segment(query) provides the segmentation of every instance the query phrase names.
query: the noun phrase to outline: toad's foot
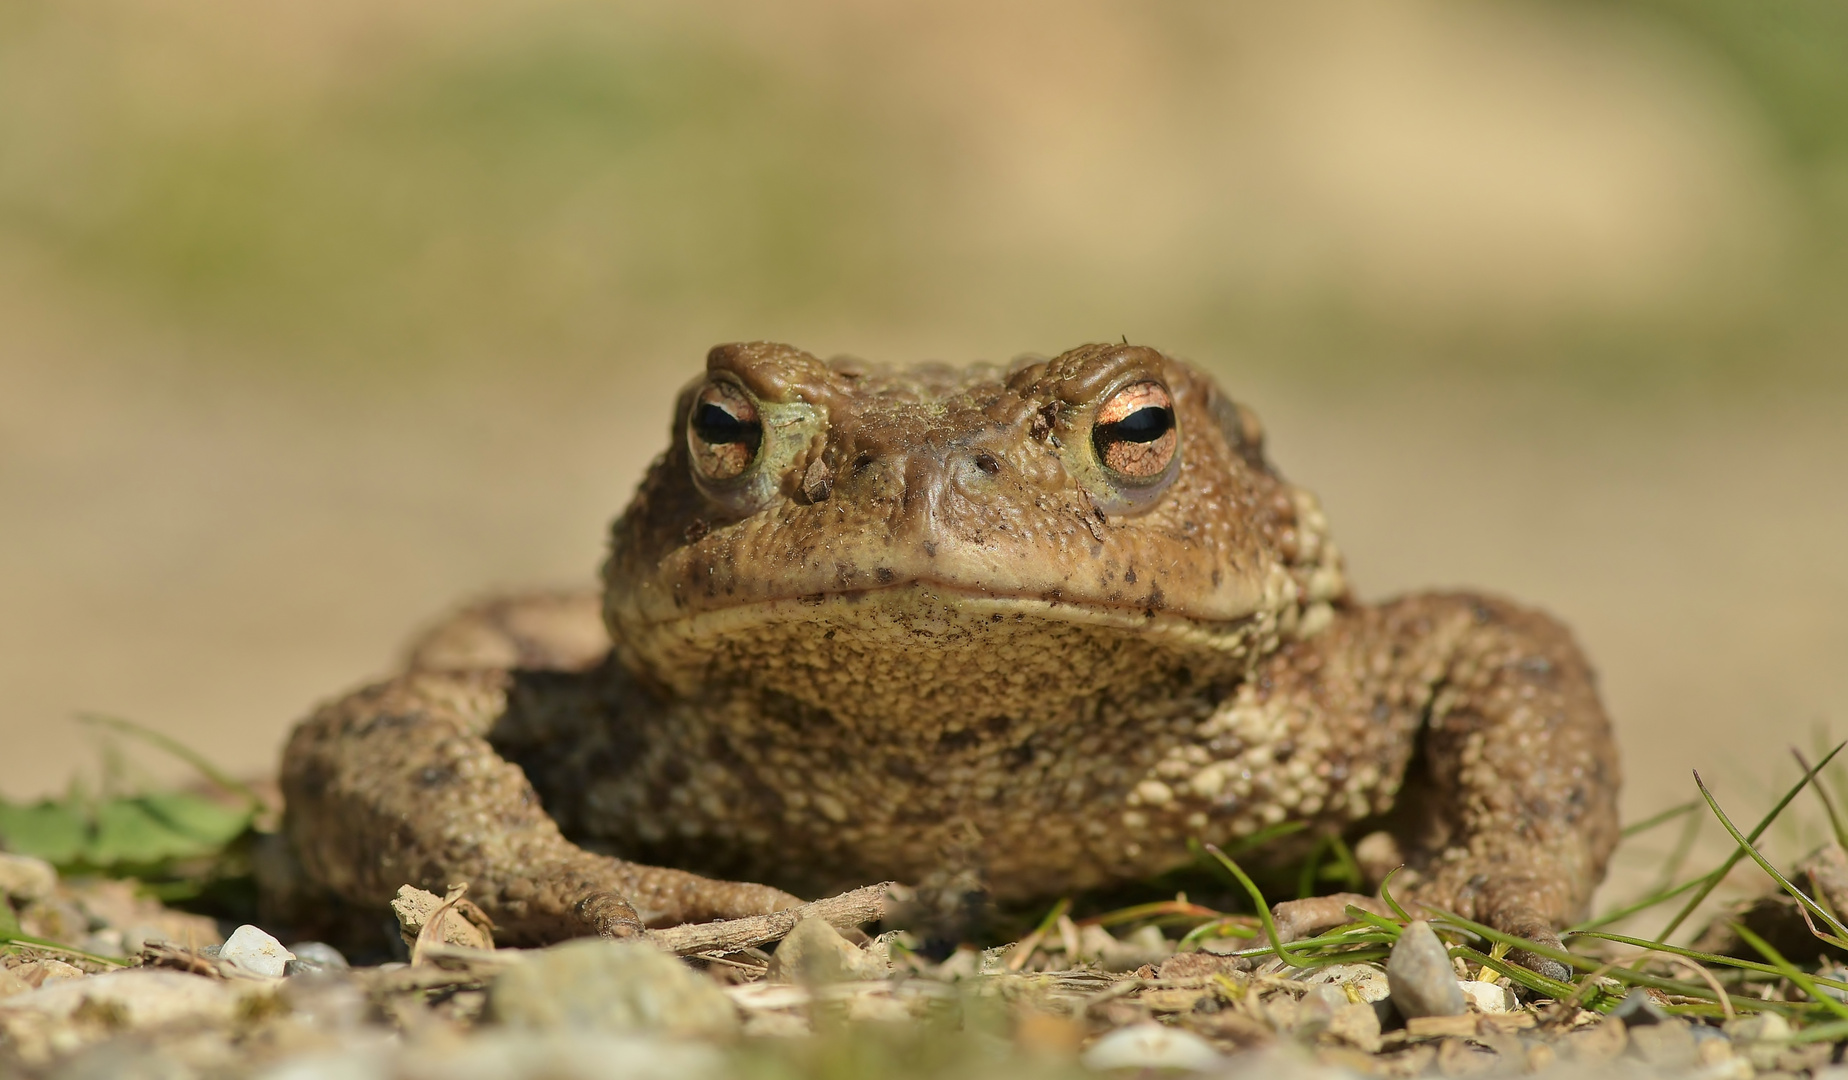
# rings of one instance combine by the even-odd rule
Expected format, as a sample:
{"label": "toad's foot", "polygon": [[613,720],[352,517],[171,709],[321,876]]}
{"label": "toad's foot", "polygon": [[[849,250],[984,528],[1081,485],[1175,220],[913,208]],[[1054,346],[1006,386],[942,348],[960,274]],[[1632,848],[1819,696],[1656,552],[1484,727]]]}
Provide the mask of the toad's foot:
{"label": "toad's foot", "polygon": [[565,839],[519,768],[500,757],[484,735],[505,709],[518,677],[507,670],[415,671],[319,709],[291,738],[282,779],[287,801],[285,827],[306,879],[352,903],[382,908],[406,882],[438,893],[461,881],[497,926],[497,936],[510,944],[534,944],[590,935],[631,936],[653,926],[764,915],[800,906],[799,898],[763,885],[715,880],[676,870],[647,866],[584,850]]}
{"label": "toad's foot", "polygon": [[[1345,613],[1321,634],[1284,650],[1265,667],[1268,689],[1257,701],[1298,701],[1327,716],[1363,715],[1370,723],[1344,725],[1347,731],[1375,734],[1402,712],[1416,727],[1416,747],[1381,831],[1356,844],[1356,855],[1371,880],[1403,864],[1394,895],[1407,909],[1449,912],[1556,950],[1557,930],[1582,916],[1617,839],[1615,746],[1588,665],[1564,628],[1544,615],[1485,596],[1419,595]],[[1379,901],[1350,895],[1279,904],[1279,926],[1304,935],[1347,922],[1347,903],[1381,913]],[[1554,978],[1568,974],[1563,963],[1529,952],[1516,952],[1519,963]]]}

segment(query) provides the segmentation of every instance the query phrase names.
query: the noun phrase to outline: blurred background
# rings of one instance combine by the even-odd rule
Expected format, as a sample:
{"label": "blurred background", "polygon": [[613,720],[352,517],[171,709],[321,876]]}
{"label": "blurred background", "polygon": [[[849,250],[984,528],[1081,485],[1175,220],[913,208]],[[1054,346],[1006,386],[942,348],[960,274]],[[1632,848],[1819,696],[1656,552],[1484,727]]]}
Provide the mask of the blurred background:
{"label": "blurred background", "polygon": [[1572,623],[1597,662],[1626,750],[1632,818],[1690,796],[1693,766],[1753,807],[1819,728],[1848,718],[1848,9],[1833,0],[1640,0],[1393,4],[942,0],[936,4],[336,0],[309,5],[13,0],[0,7],[0,794],[17,800],[58,790],[95,756],[74,711],[117,713],[175,734],[241,773],[270,769],[289,724],[318,700],[389,669],[406,635],[459,599],[492,587],[590,582],[610,518],[666,436],[670,398],[714,342],[762,337],[882,359],[996,359],[1125,336],[1201,361],[1265,418],[1284,472],[1322,493],[1363,596],[1429,586],[1482,586],[1546,606]]}

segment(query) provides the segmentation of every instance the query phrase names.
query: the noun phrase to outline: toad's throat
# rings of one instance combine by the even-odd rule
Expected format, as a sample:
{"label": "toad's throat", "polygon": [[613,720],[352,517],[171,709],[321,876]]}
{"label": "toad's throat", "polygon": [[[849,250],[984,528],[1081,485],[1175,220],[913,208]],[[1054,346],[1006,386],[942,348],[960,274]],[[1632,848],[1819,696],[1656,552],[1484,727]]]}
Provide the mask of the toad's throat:
{"label": "toad's throat", "polygon": [[744,605],[663,622],[616,645],[625,663],[687,698],[742,694],[783,699],[868,733],[926,738],[976,720],[1006,718],[1027,724],[1078,719],[1104,699],[1237,680],[1276,642],[1271,620],[1260,617],[1215,625],[1159,613],[1123,611],[1048,601],[979,595],[913,582],[881,589]]}

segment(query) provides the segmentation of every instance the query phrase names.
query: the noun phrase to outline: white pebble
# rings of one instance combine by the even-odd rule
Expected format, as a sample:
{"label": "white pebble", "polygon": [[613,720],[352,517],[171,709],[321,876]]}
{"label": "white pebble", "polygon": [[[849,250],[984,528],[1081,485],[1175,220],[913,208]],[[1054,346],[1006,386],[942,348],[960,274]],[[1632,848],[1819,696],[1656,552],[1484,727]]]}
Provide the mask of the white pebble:
{"label": "white pebble", "polygon": [[1186,1031],[1152,1022],[1145,1022],[1124,1027],[1105,1035],[1084,1052],[1081,1059],[1083,1065],[1094,1070],[1167,1068],[1194,1071],[1206,1071],[1220,1066],[1226,1060],[1206,1041]]}
{"label": "white pebble", "polygon": [[1503,1014],[1513,1011],[1518,1005],[1511,990],[1500,985],[1483,981],[1460,981],[1459,985],[1466,999],[1477,1007],[1478,1011],[1488,1014]]}
{"label": "white pebble", "polygon": [[238,927],[222,946],[218,955],[221,960],[251,973],[269,977],[283,977],[288,961],[296,959],[295,955],[284,947],[278,940],[255,926],[247,924]]}

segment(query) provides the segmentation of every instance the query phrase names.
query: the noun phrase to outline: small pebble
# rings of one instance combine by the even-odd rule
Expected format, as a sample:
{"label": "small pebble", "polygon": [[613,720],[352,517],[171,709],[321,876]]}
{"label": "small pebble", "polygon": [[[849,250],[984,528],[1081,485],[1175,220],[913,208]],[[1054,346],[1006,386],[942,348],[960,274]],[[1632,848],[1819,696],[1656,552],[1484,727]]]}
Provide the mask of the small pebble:
{"label": "small pebble", "polygon": [[1223,1065],[1226,1059],[1202,1038],[1184,1030],[1149,1021],[1120,1028],[1101,1037],[1081,1057],[1082,1065],[1094,1070],[1131,1069],[1175,1069],[1189,1071],[1208,1071]]}
{"label": "small pebble", "polygon": [[1460,1015],[1466,1011],[1467,1003],[1444,944],[1425,921],[1419,920],[1407,924],[1391,951],[1387,965],[1390,999],[1401,1016],[1408,1020],[1419,1017]]}
{"label": "small pebble", "polygon": [[307,941],[291,945],[288,950],[295,955],[285,966],[285,973],[289,976],[321,972],[349,970],[349,964],[344,955],[332,946],[320,941]]}
{"label": "small pebble", "polygon": [[495,979],[489,990],[489,1014],[507,1026],[535,1030],[656,1031],[685,1036],[731,1036],[740,1024],[735,1007],[713,980],[647,943],[582,939],[530,953]]}
{"label": "small pebble", "polygon": [[1511,990],[1498,984],[1481,981],[1462,981],[1459,987],[1467,1001],[1475,1006],[1478,1011],[1488,1014],[1503,1014],[1513,1011],[1518,1004]]}
{"label": "small pebble", "polygon": [[245,971],[268,977],[283,977],[286,973],[287,963],[297,958],[275,938],[253,925],[246,924],[238,927],[219,949],[218,958]]}
{"label": "small pebble", "polygon": [[1634,1030],[1639,1027],[1660,1024],[1670,1019],[1669,1015],[1657,1005],[1645,987],[1634,987],[1628,992],[1623,1000],[1608,1014],[1624,1021],[1627,1028]]}
{"label": "small pebble", "polygon": [[803,920],[778,944],[766,972],[767,981],[774,983],[814,984],[854,980],[882,979],[887,973],[885,965],[845,939],[824,919],[812,917]]}
{"label": "small pebble", "polygon": [[[1370,1003],[1387,999],[1390,992],[1389,980],[1385,972],[1371,964],[1332,964],[1312,969],[1296,977],[1299,981],[1311,985],[1331,984],[1356,994],[1361,1001]],[[1168,977],[1164,967],[1163,978]]]}
{"label": "small pebble", "polygon": [[28,902],[44,899],[56,889],[58,876],[51,864],[37,857],[0,852],[0,897]]}

